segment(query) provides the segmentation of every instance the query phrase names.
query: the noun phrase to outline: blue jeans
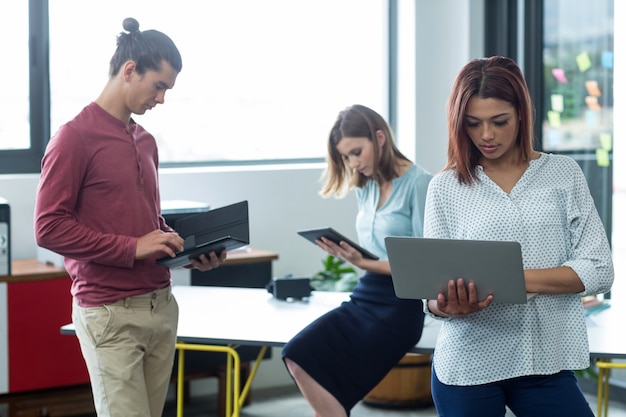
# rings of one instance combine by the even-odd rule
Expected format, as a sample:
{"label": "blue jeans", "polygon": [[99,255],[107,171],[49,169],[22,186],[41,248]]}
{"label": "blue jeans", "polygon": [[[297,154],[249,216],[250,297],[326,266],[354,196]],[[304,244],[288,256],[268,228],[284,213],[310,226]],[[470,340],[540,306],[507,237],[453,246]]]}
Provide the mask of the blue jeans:
{"label": "blue jeans", "polygon": [[506,412],[506,405],[518,417],[593,417],[594,415],[579,386],[573,371],[562,371],[556,374],[520,377],[487,384],[471,386],[462,386],[444,385],[438,379],[433,365],[431,387],[435,406],[440,417],[503,417]]}

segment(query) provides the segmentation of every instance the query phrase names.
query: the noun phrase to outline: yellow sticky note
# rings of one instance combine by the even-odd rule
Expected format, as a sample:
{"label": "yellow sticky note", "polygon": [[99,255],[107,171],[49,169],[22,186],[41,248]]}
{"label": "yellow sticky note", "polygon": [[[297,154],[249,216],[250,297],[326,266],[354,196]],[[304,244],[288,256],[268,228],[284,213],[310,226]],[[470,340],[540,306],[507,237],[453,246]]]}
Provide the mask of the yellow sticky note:
{"label": "yellow sticky note", "polygon": [[607,167],[610,165],[609,152],[603,149],[599,148],[597,149],[596,150],[596,154],[597,162],[598,166],[603,167]]}
{"label": "yellow sticky note", "polygon": [[601,148],[607,151],[607,152],[611,150],[612,148],[612,134],[610,133],[604,132],[606,133],[600,133],[599,137],[601,145]]}
{"label": "yellow sticky note", "polygon": [[560,118],[560,113],[555,111],[548,111],[547,115],[548,117],[548,121],[551,127],[556,128],[560,127],[561,123]]}
{"label": "yellow sticky note", "polygon": [[552,94],[551,97],[551,104],[552,110],[560,113],[563,112],[564,106],[564,102],[563,95],[559,94]]}
{"label": "yellow sticky note", "polygon": [[592,64],[589,56],[587,52],[583,52],[576,56],[576,60],[578,67],[581,72],[585,72],[586,71],[590,68]]}

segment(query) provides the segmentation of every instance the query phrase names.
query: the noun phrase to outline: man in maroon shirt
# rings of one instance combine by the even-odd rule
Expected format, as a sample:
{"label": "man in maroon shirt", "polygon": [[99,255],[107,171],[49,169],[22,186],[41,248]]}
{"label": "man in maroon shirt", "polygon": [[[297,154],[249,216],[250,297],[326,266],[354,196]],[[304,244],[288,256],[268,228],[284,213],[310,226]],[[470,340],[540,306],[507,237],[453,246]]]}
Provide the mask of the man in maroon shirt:
{"label": "man in maroon shirt", "polygon": [[[182,66],[180,53],[170,38],[156,30],[139,31],[139,22],[129,17],[123,24],[125,31],[118,36],[117,47],[110,64],[110,77],[99,97],[83,109],[74,119],[63,125],[50,141],[45,152],[35,206],[35,232],[37,244],[64,256],[66,268],[72,278],[73,320],[90,376],[97,416],[142,417],[157,417],[162,415],[173,363],[178,316],[178,307],[172,295],[170,270],[154,262],[159,258],[183,250],[183,240],[164,220],[161,214],[158,181],[158,151],[154,137],[132,120],[132,114],[141,114],[164,102],[165,92],[173,87]],[[223,264],[227,252],[219,254],[212,252],[191,261],[194,267],[205,271]]]}

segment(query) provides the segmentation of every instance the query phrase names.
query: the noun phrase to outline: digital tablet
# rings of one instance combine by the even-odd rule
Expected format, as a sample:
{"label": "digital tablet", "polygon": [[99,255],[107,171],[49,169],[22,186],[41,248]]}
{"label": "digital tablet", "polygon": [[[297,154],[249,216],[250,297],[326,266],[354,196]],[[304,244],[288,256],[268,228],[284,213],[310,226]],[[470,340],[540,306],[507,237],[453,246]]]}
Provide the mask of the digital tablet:
{"label": "digital tablet", "polygon": [[379,260],[379,257],[370,252],[335,230],[331,227],[320,228],[297,231],[297,233],[313,243],[316,244],[315,240],[319,240],[323,236],[337,244],[341,241],[344,241],[361,253],[364,258],[375,260]]}
{"label": "digital tablet", "polygon": [[509,241],[461,240],[449,239],[436,239],[412,237],[386,237],[385,241],[395,293],[397,297],[407,299],[436,299],[439,293],[447,294],[447,282],[452,279],[464,278],[465,282],[475,281],[479,299],[483,299],[490,294],[494,294],[493,303],[525,304],[532,295],[526,293],[521,248],[519,242]]}

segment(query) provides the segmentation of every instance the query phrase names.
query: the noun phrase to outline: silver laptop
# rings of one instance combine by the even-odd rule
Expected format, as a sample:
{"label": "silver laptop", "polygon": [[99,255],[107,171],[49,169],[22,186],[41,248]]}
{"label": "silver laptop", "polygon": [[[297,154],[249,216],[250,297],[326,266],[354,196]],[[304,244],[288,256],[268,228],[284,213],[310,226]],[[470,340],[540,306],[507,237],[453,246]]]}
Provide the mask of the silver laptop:
{"label": "silver laptop", "polygon": [[436,299],[439,292],[447,295],[447,282],[451,279],[463,278],[467,281],[475,281],[480,300],[484,299],[489,293],[494,295],[493,303],[507,303],[522,304],[527,302],[527,298],[523,270],[521,247],[518,242],[502,241],[458,240],[409,237],[386,237],[385,242],[396,296],[405,299]]}

